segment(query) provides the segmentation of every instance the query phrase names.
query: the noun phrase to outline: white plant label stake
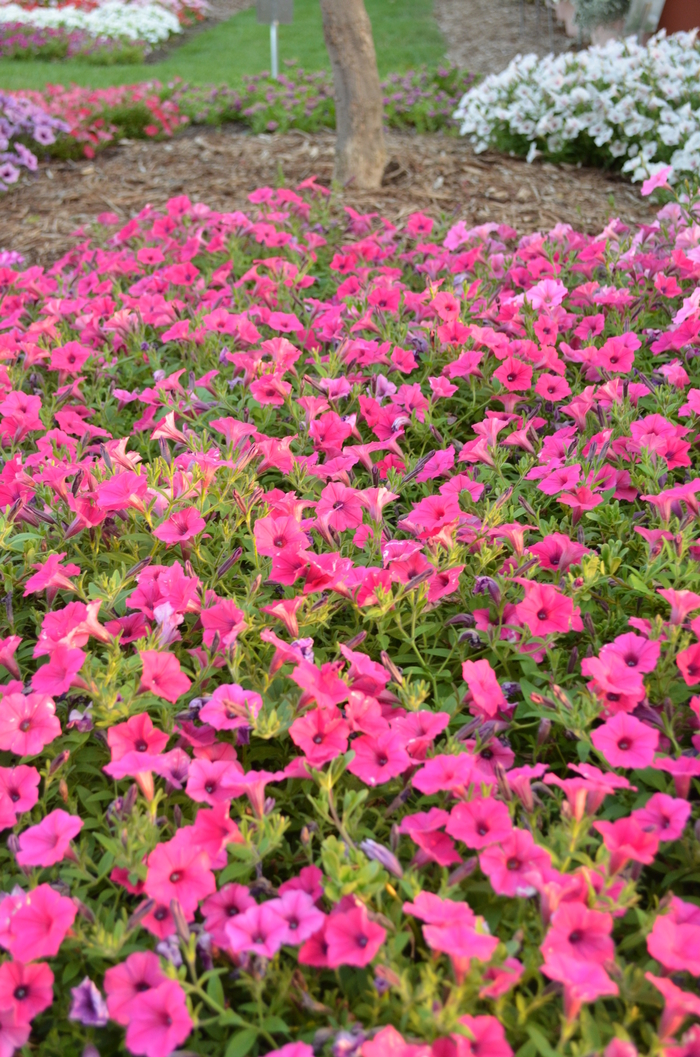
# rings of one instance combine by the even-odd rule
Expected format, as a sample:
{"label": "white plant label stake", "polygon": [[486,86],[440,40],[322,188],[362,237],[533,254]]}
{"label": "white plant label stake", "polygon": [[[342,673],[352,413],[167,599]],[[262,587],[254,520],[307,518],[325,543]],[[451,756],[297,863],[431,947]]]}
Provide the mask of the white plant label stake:
{"label": "white plant label stake", "polygon": [[293,20],[293,0],[257,0],[257,22],[263,24],[270,24],[271,74],[273,79],[278,79],[279,73],[278,40],[278,25],[283,24],[291,24]]}

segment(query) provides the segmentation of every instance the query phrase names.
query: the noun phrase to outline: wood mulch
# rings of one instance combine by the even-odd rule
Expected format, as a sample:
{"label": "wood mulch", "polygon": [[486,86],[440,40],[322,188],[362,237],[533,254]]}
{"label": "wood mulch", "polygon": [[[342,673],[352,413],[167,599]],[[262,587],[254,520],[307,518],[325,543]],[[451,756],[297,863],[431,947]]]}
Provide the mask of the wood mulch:
{"label": "wood mulch", "polygon": [[[296,131],[284,134],[255,136],[230,127],[214,130],[192,129],[172,142],[130,142],[109,150],[91,161],[42,164],[37,173],[11,188],[2,201],[0,217],[0,247],[22,252],[29,263],[49,264],[72,246],[71,233],[103,211],[113,211],[126,220],[149,202],[160,208],[171,197],[184,193],[220,211],[251,207],[246,196],[257,187],[283,180],[291,187],[313,173],[326,185],[331,184],[335,136],[329,132],[311,135]],[[495,154],[475,155],[465,139],[440,135],[425,136],[389,134],[388,144],[392,159],[387,171],[386,185],[378,192],[359,192],[348,188],[338,193],[338,207],[349,205],[364,211],[376,211],[396,222],[416,210],[466,221],[470,225],[491,221],[510,223],[520,231],[547,230],[560,221],[592,234],[600,232],[610,217],[618,216],[631,225],[652,220],[654,207],[639,197],[638,190],[614,175],[599,171],[525,162]]]}

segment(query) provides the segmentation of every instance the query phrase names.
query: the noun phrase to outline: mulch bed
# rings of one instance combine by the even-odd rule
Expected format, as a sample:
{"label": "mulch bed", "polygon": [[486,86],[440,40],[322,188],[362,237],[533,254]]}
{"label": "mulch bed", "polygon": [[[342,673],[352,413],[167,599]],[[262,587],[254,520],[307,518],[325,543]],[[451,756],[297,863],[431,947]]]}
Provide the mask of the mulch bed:
{"label": "mulch bed", "polygon": [[[311,135],[295,131],[284,134],[253,136],[231,126],[220,129],[192,129],[171,142],[126,142],[91,161],[42,164],[37,172],[12,188],[3,199],[0,221],[0,247],[22,252],[30,263],[48,264],[72,247],[71,233],[103,211],[112,211],[127,219],[149,202],[161,208],[169,197],[184,193],[221,211],[251,207],[246,197],[254,188],[281,180],[292,186],[314,173],[326,186],[331,184],[335,136],[329,132]],[[364,211],[376,211],[396,222],[416,210],[463,219],[471,225],[492,221],[509,223],[522,232],[549,229],[561,221],[592,234],[600,232],[610,217],[618,216],[629,224],[651,221],[654,211],[635,189],[613,173],[536,163],[532,165],[496,154],[475,155],[465,139],[440,135],[424,136],[391,134],[387,139],[392,158],[384,187],[378,192],[358,192],[349,187],[338,193],[338,209],[346,204]]]}

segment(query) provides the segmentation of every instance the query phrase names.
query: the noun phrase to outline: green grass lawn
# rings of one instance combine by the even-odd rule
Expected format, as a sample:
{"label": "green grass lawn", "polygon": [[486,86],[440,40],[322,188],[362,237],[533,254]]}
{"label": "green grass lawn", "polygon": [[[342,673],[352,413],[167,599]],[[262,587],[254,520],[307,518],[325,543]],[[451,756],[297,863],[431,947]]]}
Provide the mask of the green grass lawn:
{"label": "green grass lawn", "polygon": [[[0,65],[0,89],[41,88],[48,83],[74,83],[98,87],[136,82],[154,78],[167,81],[176,76],[197,84],[234,84],[244,75],[269,69],[269,28],[257,24],[254,8],[238,14],[228,21],[204,30],[181,47],[174,49],[166,61],[155,64],[139,64],[105,67],[77,62],[3,61]],[[364,0],[372,23],[380,75],[402,71],[424,64],[434,66],[444,59],[445,44],[433,16],[433,0]],[[298,59],[307,70],[319,69],[329,65],[323,38],[319,0],[295,0],[294,24],[279,28],[280,64],[289,59]]]}

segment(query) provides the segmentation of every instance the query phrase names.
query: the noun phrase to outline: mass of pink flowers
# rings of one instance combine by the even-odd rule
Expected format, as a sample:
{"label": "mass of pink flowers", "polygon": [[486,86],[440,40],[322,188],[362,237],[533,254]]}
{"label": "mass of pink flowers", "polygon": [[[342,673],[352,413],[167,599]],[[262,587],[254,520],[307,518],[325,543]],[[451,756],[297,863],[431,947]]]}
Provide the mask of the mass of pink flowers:
{"label": "mass of pink flowers", "polygon": [[0,539],[3,591],[0,608],[0,826],[4,831],[0,909],[0,1055],[282,1057],[582,1057],[697,1057],[700,1052],[700,527],[700,205],[686,190],[637,231],[614,219],[595,237],[563,225],[521,237],[507,225],[446,223],[416,212],[397,223],[339,206],[313,176],[295,188],[257,189],[246,212],[218,212],[183,195],[126,222],[106,212],[63,259],[44,267],[0,266]]}

